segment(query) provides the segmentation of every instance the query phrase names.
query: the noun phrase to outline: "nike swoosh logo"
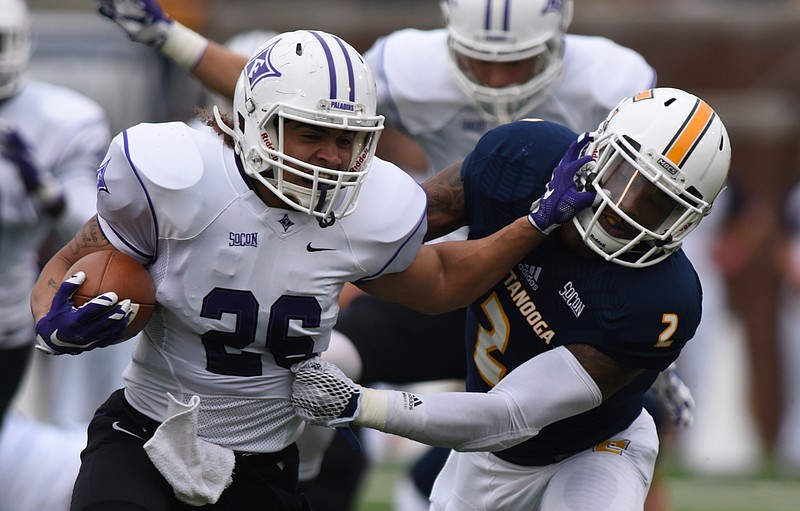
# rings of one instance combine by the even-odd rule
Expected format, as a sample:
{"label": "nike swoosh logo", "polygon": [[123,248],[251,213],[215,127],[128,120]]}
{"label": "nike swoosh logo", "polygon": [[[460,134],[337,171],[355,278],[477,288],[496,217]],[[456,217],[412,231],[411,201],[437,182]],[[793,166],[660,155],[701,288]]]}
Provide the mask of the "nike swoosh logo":
{"label": "nike swoosh logo", "polygon": [[310,241],[306,246],[306,250],[309,252],[328,251],[332,251],[337,249],[334,248],[327,248],[313,247]]}
{"label": "nike swoosh logo", "polygon": [[92,343],[76,344],[68,342],[61,341],[57,336],[58,332],[58,328],[51,333],[50,339],[51,343],[57,346],[67,348],[85,348]]}
{"label": "nike swoosh logo", "polygon": [[142,436],[136,434],[126,429],[125,429],[121,426],[119,421],[115,421],[112,425],[112,429],[122,432],[140,439],[145,440]]}

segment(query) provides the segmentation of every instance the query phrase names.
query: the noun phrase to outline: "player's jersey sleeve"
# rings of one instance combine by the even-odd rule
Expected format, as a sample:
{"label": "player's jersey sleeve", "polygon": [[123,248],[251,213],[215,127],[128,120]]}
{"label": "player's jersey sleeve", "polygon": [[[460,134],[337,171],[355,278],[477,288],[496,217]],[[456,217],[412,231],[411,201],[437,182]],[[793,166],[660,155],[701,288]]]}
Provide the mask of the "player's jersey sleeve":
{"label": "player's jersey sleeve", "polygon": [[702,290],[698,276],[681,250],[661,263],[652,267],[638,269],[627,279],[615,279],[614,286],[616,294],[605,308],[599,307],[604,334],[597,347],[619,362],[634,367],[662,370],[675,361],[685,344],[692,339],[699,325],[702,306]]}
{"label": "player's jersey sleeve", "polygon": [[491,234],[528,212],[533,201],[543,193],[554,169],[577,134],[565,127],[548,121],[533,120],[510,123],[491,130],[481,138],[475,148],[464,160],[462,167],[462,177],[464,185],[466,214],[471,230],[470,237],[479,238]]}
{"label": "player's jersey sleeve", "polygon": [[602,37],[567,34],[565,41],[565,52],[561,79],[554,94],[536,114],[544,118],[556,120],[579,131],[593,130],[607,117],[608,113],[624,99],[656,85],[657,78],[656,71],[638,52]]}
{"label": "player's jersey sleeve", "polygon": [[429,30],[403,29],[381,38],[364,55],[374,74],[378,92],[378,112],[386,117],[386,124],[414,136],[438,130],[450,122],[456,114],[470,101],[457,86],[453,78],[447,43],[447,33],[445,29]]}
{"label": "player's jersey sleeve", "polygon": [[343,219],[355,260],[359,262],[365,274],[358,281],[372,280],[388,273],[400,272],[408,268],[416,256],[427,230],[427,219],[426,215],[427,199],[423,189],[407,174],[398,167],[388,162],[375,158],[373,162],[366,182],[359,195],[359,204],[354,214]]}
{"label": "player's jersey sleeve", "polygon": [[97,174],[97,204],[99,221],[104,233],[115,246],[145,264],[152,261],[157,255],[159,238],[189,237],[213,220],[204,216],[204,211],[218,211],[212,203],[231,200],[225,186],[205,183],[207,194],[197,185],[204,177],[204,150],[209,151],[219,144],[197,142],[194,137],[213,136],[206,133],[193,130],[181,122],[160,124],[141,124],[126,130],[115,137]]}

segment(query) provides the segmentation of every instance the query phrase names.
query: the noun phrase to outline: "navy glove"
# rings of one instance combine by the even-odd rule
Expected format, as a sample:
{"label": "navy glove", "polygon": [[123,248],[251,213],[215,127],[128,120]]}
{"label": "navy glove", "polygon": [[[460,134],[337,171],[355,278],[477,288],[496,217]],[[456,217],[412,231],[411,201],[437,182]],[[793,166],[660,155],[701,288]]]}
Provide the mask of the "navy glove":
{"label": "navy glove", "polygon": [[125,31],[131,39],[155,48],[161,48],[169,36],[174,22],[164,13],[157,0],[99,0],[98,12],[113,21]]}
{"label": "navy glove", "polygon": [[34,161],[30,148],[17,130],[5,123],[0,123],[0,154],[15,165],[22,180],[27,194],[34,198],[49,216],[56,217],[62,213],[66,204],[62,187],[55,177],[49,172],[40,168]]}
{"label": "navy glove", "polygon": [[589,132],[583,134],[574,142],[570,146],[559,164],[554,170],[546,191],[542,197],[533,203],[528,219],[534,227],[545,234],[549,234],[558,227],[573,218],[577,212],[592,205],[597,194],[592,191],[580,191],[576,185],[575,174],[594,159],[591,155],[580,157],[581,151],[594,139]]}
{"label": "navy glove", "polygon": [[132,314],[131,301],[126,299],[118,303],[117,294],[110,292],[100,295],[79,307],[75,307],[70,299],[85,280],[85,273],[79,272],[63,282],[53,299],[49,312],[37,322],[36,329],[37,349],[49,354],[77,354],[97,348],[119,343],[124,339],[124,331]]}

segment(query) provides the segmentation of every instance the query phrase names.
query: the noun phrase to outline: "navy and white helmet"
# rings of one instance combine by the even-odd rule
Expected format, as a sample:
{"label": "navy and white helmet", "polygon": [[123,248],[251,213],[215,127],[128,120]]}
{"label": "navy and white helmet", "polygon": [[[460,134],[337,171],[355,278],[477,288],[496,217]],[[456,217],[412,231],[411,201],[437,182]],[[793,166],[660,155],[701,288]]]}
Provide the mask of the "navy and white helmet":
{"label": "navy and white helmet", "polygon": [[[572,20],[573,0],[442,0],[441,6],[446,22],[451,63],[458,85],[468,96],[472,97],[487,114],[504,122],[516,120],[544,100],[556,86],[561,75],[564,47],[564,35]],[[497,62],[510,62],[534,58],[530,75],[527,81],[500,88],[489,87],[478,82],[470,70],[468,58],[484,61]]]}
{"label": "navy and white helmet", "polygon": [[[245,172],[262,183],[290,207],[328,221],[349,215],[355,210],[360,189],[369,170],[385,117],[376,114],[376,88],[372,73],[359,53],[340,38],[323,32],[302,30],[280,34],[262,44],[249,60],[237,82],[233,102],[235,151],[241,156]],[[346,170],[331,169],[310,164],[287,155],[284,151],[284,120],[290,120],[329,128],[356,132],[352,157]],[[308,186],[290,183],[285,178],[289,174],[301,177]]]}
{"label": "navy and white helmet", "polygon": [[27,6],[23,0],[0,0],[0,99],[4,99],[14,94],[20,87],[22,76],[28,65],[32,49],[30,18]]}
{"label": "navy and white helmet", "polygon": [[596,164],[592,170],[582,171],[582,184],[598,193],[596,205],[579,212],[573,220],[586,245],[607,260],[624,266],[643,267],[658,263],[680,248],[683,240],[711,210],[714,201],[725,185],[730,165],[731,153],[730,142],[726,129],[717,113],[703,100],[682,90],[671,88],[656,88],[646,90],[621,102],[601,124],[586,152],[595,155]]}

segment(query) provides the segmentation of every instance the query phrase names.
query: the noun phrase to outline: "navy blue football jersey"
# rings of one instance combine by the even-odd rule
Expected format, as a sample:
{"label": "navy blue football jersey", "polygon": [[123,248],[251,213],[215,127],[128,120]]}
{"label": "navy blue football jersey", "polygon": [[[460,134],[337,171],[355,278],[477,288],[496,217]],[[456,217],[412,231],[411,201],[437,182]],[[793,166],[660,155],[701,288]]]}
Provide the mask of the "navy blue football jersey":
{"label": "navy blue football jersey", "polygon": [[[604,261],[598,256],[578,255],[564,245],[561,234],[570,225],[556,231],[514,267],[507,276],[467,309],[468,391],[487,392],[509,372],[527,360],[557,346],[579,343],[588,344],[623,364],[645,369],[641,375],[595,409],[547,426],[536,437],[496,455],[520,465],[541,465],[553,462],[602,442],[628,426],[641,413],[643,397],[658,373],[676,359],[683,346],[693,336],[700,321],[702,294],[698,276],[681,250],[654,266],[635,269]],[[542,195],[554,169],[577,134],[560,125],[544,121],[522,121],[502,126],[485,135],[462,165],[467,213],[473,238],[485,237],[527,213],[533,200]]]}

